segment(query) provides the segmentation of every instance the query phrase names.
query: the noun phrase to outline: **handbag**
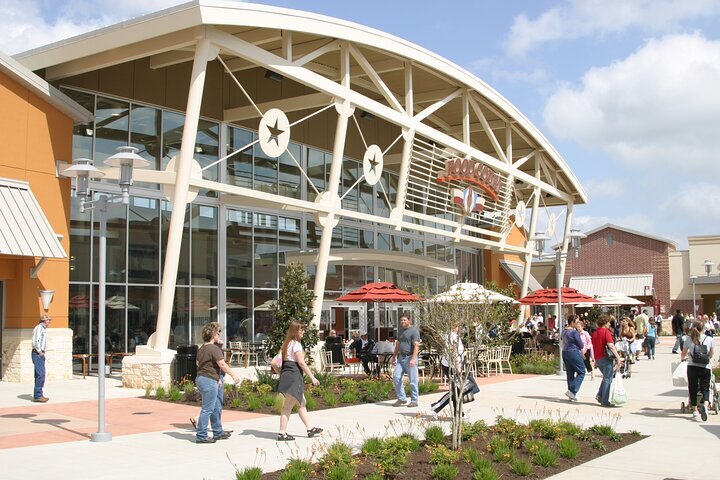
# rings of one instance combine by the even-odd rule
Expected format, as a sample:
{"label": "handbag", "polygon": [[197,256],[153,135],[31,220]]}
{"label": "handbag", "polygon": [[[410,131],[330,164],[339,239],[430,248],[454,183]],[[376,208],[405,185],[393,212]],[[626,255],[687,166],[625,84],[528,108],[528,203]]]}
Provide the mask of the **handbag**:
{"label": "handbag", "polygon": [[278,354],[272,359],[270,364],[271,370],[275,373],[279,373],[282,369],[282,362],[283,364],[282,356],[280,352],[278,352]]}
{"label": "handbag", "polygon": [[622,378],[622,375],[618,370],[615,374],[611,387],[611,392],[610,401],[616,405],[621,405],[627,403],[628,399],[626,390],[625,390]]}

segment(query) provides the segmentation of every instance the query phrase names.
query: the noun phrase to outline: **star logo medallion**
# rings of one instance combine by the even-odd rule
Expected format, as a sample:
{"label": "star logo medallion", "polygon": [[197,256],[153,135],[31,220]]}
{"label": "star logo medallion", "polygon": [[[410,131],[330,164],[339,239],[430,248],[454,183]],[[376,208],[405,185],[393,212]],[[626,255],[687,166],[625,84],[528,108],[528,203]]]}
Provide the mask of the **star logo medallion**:
{"label": "star logo medallion", "polygon": [[276,158],[282,155],[286,150],[290,140],[290,126],[287,117],[283,111],[274,108],[267,111],[261,119],[258,131],[260,149],[269,157]]}
{"label": "star logo medallion", "polygon": [[363,160],[363,174],[368,185],[375,185],[380,178],[383,170],[383,153],[379,146],[374,144],[369,146],[364,155]]}

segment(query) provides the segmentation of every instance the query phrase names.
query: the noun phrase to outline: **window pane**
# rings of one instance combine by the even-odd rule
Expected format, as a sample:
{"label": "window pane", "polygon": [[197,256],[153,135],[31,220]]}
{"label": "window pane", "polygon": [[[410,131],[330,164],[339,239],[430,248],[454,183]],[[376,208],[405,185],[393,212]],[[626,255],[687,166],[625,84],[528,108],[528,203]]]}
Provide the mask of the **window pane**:
{"label": "window pane", "polygon": [[[155,108],[133,105],[130,117],[130,145],[138,149],[138,154],[150,162],[149,169],[157,170],[160,166],[162,156],[161,133],[161,111]],[[158,189],[159,185],[152,183],[134,182],[134,185],[138,187]]]}
{"label": "window pane", "polygon": [[128,283],[139,283],[158,284],[160,276],[159,271],[159,257],[160,253],[159,243],[160,217],[158,200],[138,197],[132,197],[129,208],[128,263]]}
{"label": "window pane", "polygon": [[129,337],[128,348],[128,352],[134,352],[137,345],[146,345],[149,337],[155,331],[159,301],[159,288],[148,286],[138,287],[128,286],[128,333]]}
{"label": "window pane", "polygon": [[259,191],[276,194],[277,193],[278,173],[278,160],[267,156],[256,143],[254,146],[254,189]]}
{"label": "window pane", "polygon": [[322,232],[322,228],[316,225],[314,221],[307,221],[306,247],[306,248],[311,249],[315,249],[319,248]]}
{"label": "window pane", "polygon": [[213,207],[193,205],[191,210],[192,212],[192,282],[194,285],[217,286],[218,282],[218,278],[217,274],[218,268],[218,239],[217,232],[218,228],[217,213],[217,208]]}
{"label": "window pane", "polygon": [[[200,164],[201,169],[217,161],[219,149],[219,124],[205,120],[200,119],[198,123],[198,128],[194,155],[194,159]],[[217,181],[219,168],[217,164],[202,171],[202,178],[206,180]],[[217,197],[217,192],[213,190],[200,189],[199,195],[207,197]]]}
{"label": "window pane", "polygon": [[358,211],[358,186],[354,185],[358,177],[358,163],[349,159],[343,159],[342,174],[342,181],[341,196],[345,195],[342,201],[342,208],[354,211]]}
{"label": "window pane", "polygon": [[91,211],[80,212],[80,200],[74,196],[71,199],[70,244],[70,281],[90,281],[91,239],[92,241],[92,215]]}
{"label": "window pane", "polygon": [[[125,205],[114,205],[107,209],[106,262],[106,281],[113,283],[121,283],[126,281],[126,217],[127,211]],[[94,237],[93,250],[93,281],[99,281],[99,233],[100,227],[98,223],[93,232]],[[94,219],[99,222],[99,213],[95,211]],[[100,197],[97,193],[95,198]]]}
{"label": "window pane", "polygon": [[230,341],[250,341],[253,337],[251,316],[252,308],[252,290],[228,289],[227,291],[226,320],[226,338]]}
{"label": "window pane", "polygon": [[254,214],[254,238],[255,280],[255,286],[265,288],[277,288],[278,284],[277,255],[277,216],[261,214]]}
{"label": "window pane", "polygon": [[189,287],[180,287],[176,289],[171,321],[169,345],[169,349],[176,349],[178,345],[187,345],[189,342],[189,330],[190,326],[189,319],[189,312],[190,308],[189,299]]}
{"label": "window pane", "polygon": [[380,178],[380,181],[376,185],[376,196],[375,209],[376,215],[384,217],[389,216],[390,209],[390,205],[388,202],[390,193],[389,188],[389,180],[388,173],[384,172]]}
{"label": "window pane", "polygon": [[314,201],[317,195],[315,189],[322,193],[325,189],[325,153],[316,149],[308,148],[307,153],[307,167],[306,172],[314,187],[310,185],[307,188],[307,196],[309,201]]}
{"label": "window pane", "polygon": [[227,237],[226,281],[228,286],[243,287],[251,287],[253,278],[252,271],[252,213],[238,211],[227,209],[227,225],[226,229]]}
{"label": "window pane", "polygon": [[343,227],[343,248],[359,248],[359,230],[356,228],[347,227]]}
{"label": "window pane", "polygon": [[300,220],[286,217],[279,217],[278,222],[279,250],[280,254],[279,259],[280,270],[279,274],[281,279],[284,276],[287,265],[292,261],[292,253],[297,252],[301,249],[300,236]]}
{"label": "window pane", "polygon": [[256,135],[249,131],[232,127],[229,127],[228,154],[235,152],[239,149],[244,150],[227,159],[227,183],[231,185],[252,188],[253,164],[253,151],[252,147],[244,148],[253,141]]}
{"label": "window pane", "polygon": [[343,268],[343,286],[345,290],[352,290],[357,289],[361,287],[365,284],[365,267],[361,266],[344,265]]}
{"label": "window pane", "polygon": [[[188,285],[190,277],[189,268],[189,253],[190,249],[189,226],[189,215],[186,210],[182,238],[181,249],[178,262],[177,279],[177,284],[182,285]],[[169,228],[172,211],[172,204],[164,199],[161,203],[161,227],[162,241],[161,245],[167,246]],[[164,247],[161,251],[161,263],[164,268],[166,251]]]}
{"label": "window pane", "polygon": [[365,229],[361,232],[360,243],[360,247],[363,248],[374,249],[374,231]]}
{"label": "window pane", "polygon": [[206,288],[192,287],[191,291],[192,297],[191,301],[192,311],[192,332],[190,338],[190,344],[203,344],[202,333],[202,328],[206,323],[216,321],[217,319],[217,288]]}
{"label": "window pane", "polygon": [[171,159],[176,156],[179,156],[182,137],[182,133],[184,126],[185,116],[174,112],[163,111],[162,116],[163,143],[161,169],[164,170]]}
{"label": "window pane", "polygon": [[[93,150],[93,144],[94,122],[89,123],[73,125],[73,158],[92,158]],[[90,112],[94,112],[95,108],[95,99],[94,95],[69,89],[60,88],[63,92]]]}
{"label": "window pane", "polygon": [[127,146],[129,139],[128,132],[129,128],[129,103],[103,97],[97,97],[96,122],[96,130],[95,153],[94,157],[96,167],[103,166],[105,159],[117,152],[117,147],[122,146]]}
{"label": "window pane", "polygon": [[272,302],[276,301],[277,297],[277,291],[273,290],[255,290],[254,301],[254,340],[259,342],[266,339],[274,321],[274,316],[271,310]]}
{"label": "window pane", "polygon": [[301,174],[297,164],[302,165],[302,159],[301,155],[302,149],[301,145],[292,143],[288,145],[289,154],[287,150],[279,159],[279,194],[291,198],[301,198]]}
{"label": "window pane", "polygon": [[69,289],[69,306],[68,310],[69,322],[69,327],[73,332],[73,341],[72,354],[78,354],[89,353],[90,323],[89,294],[89,285],[79,284],[70,284]]}
{"label": "window pane", "polygon": [[105,347],[106,353],[127,351],[126,338],[126,313],[127,303],[125,293],[125,286],[106,286],[106,318],[105,323],[106,343]]}

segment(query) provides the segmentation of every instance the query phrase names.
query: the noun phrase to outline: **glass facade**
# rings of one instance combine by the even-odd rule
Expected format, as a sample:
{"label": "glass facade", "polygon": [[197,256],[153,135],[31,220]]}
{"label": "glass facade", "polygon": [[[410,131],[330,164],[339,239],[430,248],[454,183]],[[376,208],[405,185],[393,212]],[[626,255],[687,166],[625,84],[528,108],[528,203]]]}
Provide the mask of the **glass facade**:
{"label": "glass facade", "polygon": [[[296,255],[311,255],[319,246],[322,229],[314,224],[314,215],[271,210],[255,211],[221,203],[215,191],[202,191],[186,211],[171,324],[170,347],[200,342],[199,332],[204,322],[219,320],[229,340],[262,340],[273,323],[271,307],[277,299],[284,270]],[[107,320],[106,350],[134,352],[136,346],[146,344],[155,327],[166,245],[172,207],[156,184],[135,182],[129,205],[117,204],[108,209],[106,314]],[[279,159],[267,158],[253,142],[258,138],[255,132],[207,120],[200,120],[194,158],[200,163],[205,179],[311,201],[325,189],[332,157],[328,152],[295,143]],[[98,166],[121,145],[133,145],[151,164],[150,169],[164,169],[172,158],[179,154],[184,114],[77,90],[64,89],[65,93],[96,114],[94,123],[74,127],[73,157],[93,157]],[[73,353],[88,353],[97,351],[98,246],[99,226],[94,211],[81,213],[78,199],[72,197],[70,252],[70,328],[74,331]],[[418,255],[458,265],[460,280],[481,281],[481,255],[448,245],[433,235],[407,232],[399,233],[382,225],[345,219],[333,230],[332,249],[367,249]],[[344,265],[332,263],[328,266],[325,300],[331,300],[370,281],[389,281],[409,290],[434,293],[445,289],[456,279],[444,274],[425,276],[389,266]],[[343,162],[341,185],[344,209],[387,217],[397,192],[398,175],[386,171],[374,187],[358,181],[363,172],[361,162],[346,157]],[[113,181],[92,183],[96,195],[118,191]],[[314,285],[315,267],[309,265],[310,287]],[[224,162],[211,166],[218,158],[235,153]],[[366,313],[369,319],[373,314],[371,306]]]}

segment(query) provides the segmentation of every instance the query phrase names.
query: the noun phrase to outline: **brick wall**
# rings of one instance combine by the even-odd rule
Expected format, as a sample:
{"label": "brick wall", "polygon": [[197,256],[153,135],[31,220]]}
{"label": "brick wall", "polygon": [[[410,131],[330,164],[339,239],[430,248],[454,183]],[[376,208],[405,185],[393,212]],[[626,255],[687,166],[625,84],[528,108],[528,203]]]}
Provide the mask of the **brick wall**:
{"label": "brick wall", "polygon": [[609,227],[588,235],[582,242],[578,257],[569,254],[564,278],[566,286],[571,276],[619,275],[638,274],[653,274],[653,286],[658,303],[666,306],[666,312],[675,311],[670,299],[669,264],[668,254],[675,251],[675,247],[669,243]]}

